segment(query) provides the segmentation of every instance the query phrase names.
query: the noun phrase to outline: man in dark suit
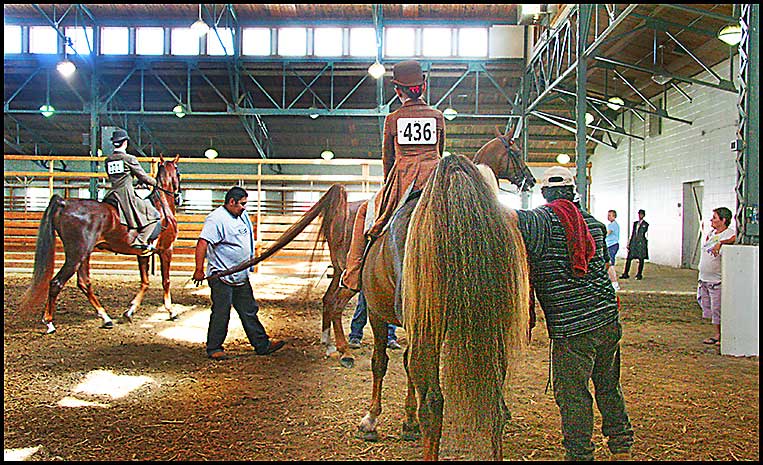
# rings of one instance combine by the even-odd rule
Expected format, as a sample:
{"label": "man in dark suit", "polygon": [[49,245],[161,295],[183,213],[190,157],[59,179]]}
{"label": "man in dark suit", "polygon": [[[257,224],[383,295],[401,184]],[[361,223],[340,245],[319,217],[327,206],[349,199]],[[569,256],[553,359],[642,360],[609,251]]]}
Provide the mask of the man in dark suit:
{"label": "man in dark suit", "polygon": [[639,259],[639,264],[635,279],[639,280],[643,279],[643,271],[644,261],[648,259],[648,244],[647,235],[649,224],[644,220],[645,214],[645,210],[641,209],[638,212],[639,220],[634,222],[628,246],[628,251],[625,269],[623,273],[619,278],[622,279],[628,279],[632,259]]}

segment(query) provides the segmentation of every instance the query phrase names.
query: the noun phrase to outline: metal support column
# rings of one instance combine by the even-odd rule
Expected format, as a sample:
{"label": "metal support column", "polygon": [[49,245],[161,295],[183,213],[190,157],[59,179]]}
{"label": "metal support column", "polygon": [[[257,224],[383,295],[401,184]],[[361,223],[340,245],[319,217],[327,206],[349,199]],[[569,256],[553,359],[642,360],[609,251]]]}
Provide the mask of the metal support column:
{"label": "metal support column", "polygon": [[[100,106],[98,88],[98,67],[93,65],[91,76],[91,91],[90,114],[90,157],[97,157],[100,139]],[[92,177],[89,182],[89,189],[90,199],[97,201],[98,197],[97,178]],[[96,173],[99,169],[99,164],[94,161],[90,163],[91,172]]]}
{"label": "metal support column", "polygon": [[742,4],[741,11],[742,40],[739,44],[739,60],[740,86],[738,107],[739,113],[739,125],[737,133],[736,163],[737,173],[736,191],[737,207],[736,215],[737,243],[747,245],[759,245],[759,224],[758,220],[759,196],[759,31],[759,4]]}
{"label": "metal support column", "polygon": [[577,190],[580,196],[581,205],[588,211],[588,200],[587,162],[586,145],[586,128],[585,115],[587,106],[586,99],[586,84],[587,60],[585,53],[590,22],[593,8],[593,4],[580,4],[577,28],[577,56],[576,79],[576,165],[577,171],[576,178]]}

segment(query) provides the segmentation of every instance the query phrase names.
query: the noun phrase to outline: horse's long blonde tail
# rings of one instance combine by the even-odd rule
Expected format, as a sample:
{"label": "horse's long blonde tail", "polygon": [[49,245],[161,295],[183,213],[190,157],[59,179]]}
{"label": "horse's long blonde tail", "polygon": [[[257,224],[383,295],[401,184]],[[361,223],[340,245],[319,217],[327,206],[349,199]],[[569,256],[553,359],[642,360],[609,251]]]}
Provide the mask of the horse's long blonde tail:
{"label": "horse's long blonde tail", "polygon": [[22,298],[20,304],[22,309],[37,309],[44,301],[48,295],[50,281],[53,275],[55,258],[55,230],[53,226],[53,220],[56,213],[65,204],[63,198],[55,193],[51,198],[41,220],[36,243],[35,258],[32,281]]}
{"label": "horse's long blonde tail", "polygon": [[445,410],[456,414],[451,423],[464,433],[463,444],[477,459],[501,458],[501,433],[504,423],[503,388],[510,362],[525,344],[528,324],[528,278],[524,245],[519,232],[509,223],[507,215],[472,162],[461,156],[450,156],[442,159],[421,197],[411,220],[407,239],[403,273],[403,297],[404,315],[411,359],[409,370],[417,369],[414,356],[430,357],[443,350]]}

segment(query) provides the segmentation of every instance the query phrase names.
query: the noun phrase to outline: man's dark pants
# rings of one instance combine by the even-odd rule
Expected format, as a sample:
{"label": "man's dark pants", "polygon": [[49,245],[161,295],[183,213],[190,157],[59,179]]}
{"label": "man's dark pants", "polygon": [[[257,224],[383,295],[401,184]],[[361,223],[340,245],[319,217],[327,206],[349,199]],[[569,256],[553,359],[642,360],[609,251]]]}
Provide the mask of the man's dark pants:
{"label": "man's dark pants", "polygon": [[219,280],[211,280],[209,284],[211,291],[212,306],[207,336],[206,350],[208,355],[221,350],[227,335],[231,305],[235,308],[238,314],[244,330],[251,344],[257,353],[262,353],[266,352],[270,344],[269,338],[257,315],[259,307],[255,300],[250,282],[247,280],[243,286],[231,286]]}
{"label": "man's dark pants", "polygon": [[607,248],[610,260],[610,264],[613,266],[615,265],[616,255],[619,250],[619,243],[615,243]]}
{"label": "man's dark pants", "polygon": [[593,429],[593,400],[588,388],[588,379],[593,381],[596,402],[602,416],[602,434],[608,438],[608,447],[612,453],[628,452],[633,442],[633,430],[628,417],[619,380],[620,374],[620,349],[619,342],[622,335],[622,326],[616,321],[596,330],[569,338],[554,339],[552,343],[552,363],[554,394],[561,413],[563,438],[568,460],[593,460],[594,445],[591,440]]}

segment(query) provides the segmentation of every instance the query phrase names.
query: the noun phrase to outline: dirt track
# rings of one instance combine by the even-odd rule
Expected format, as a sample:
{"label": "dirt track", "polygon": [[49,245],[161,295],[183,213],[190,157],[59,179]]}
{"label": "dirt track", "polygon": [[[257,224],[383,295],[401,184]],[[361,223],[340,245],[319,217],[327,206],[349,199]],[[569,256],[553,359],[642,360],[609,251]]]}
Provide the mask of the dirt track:
{"label": "dirt track", "polygon": [[[253,276],[262,322],[272,337],[288,339],[288,346],[270,357],[253,356],[237,320],[234,316],[225,349],[235,357],[219,363],[205,359],[203,345],[208,319],[208,288],[185,288],[187,277],[173,279],[173,300],[182,317],[172,323],[158,310],[161,304],[160,282],[155,276],[143,305],[132,324],[120,324],[106,331],[73,281],[62,292],[56,319],[58,333],[44,337],[39,313],[18,308],[15,304],[29,282],[30,275],[16,274],[4,276],[4,449],[39,447],[31,460],[421,460],[421,444],[399,440],[405,384],[401,352],[392,352],[384,390],[384,411],[379,426],[380,442],[370,444],[355,437],[356,426],[366,411],[371,389],[369,326],[353,370],[340,368],[337,359],[326,358],[319,341],[320,317],[319,301],[328,280],[321,280],[308,297],[304,279]],[[622,384],[635,433],[634,460],[759,460],[759,358],[732,358],[718,355],[718,348],[700,343],[711,331],[692,295],[694,272],[647,265],[644,281],[623,282],[623,350]],[[513,418],[504,431],[504,458],[511,460],[558,460],[563,457],[558,411],[551,394],[544,394],[548,370],[548,342],[542,316],[508,402]],[[138,286],[137,278],[93,276],[94,289],[114,318],[126,308]],[[600,432],[600,416],[596,413],[596,459],[610,459]],[[103,375],[107,385],[82,384]],[[118,393],[113,390],[128,381],[136,384]],[[355,303],[345,311],[346,329]],[[61,406],[84,402],[90,404],[78,407]]]}

